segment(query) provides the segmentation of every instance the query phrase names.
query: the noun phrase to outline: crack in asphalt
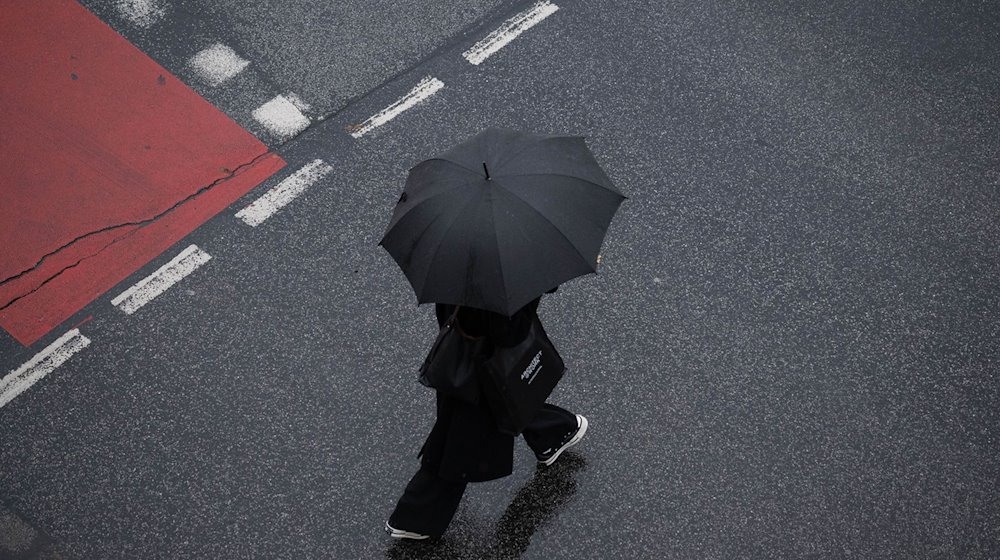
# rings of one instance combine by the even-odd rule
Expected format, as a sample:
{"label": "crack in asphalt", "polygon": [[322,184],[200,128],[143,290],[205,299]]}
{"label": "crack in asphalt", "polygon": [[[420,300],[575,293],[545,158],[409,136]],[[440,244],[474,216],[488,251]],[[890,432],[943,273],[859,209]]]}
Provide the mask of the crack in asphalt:
{"label": "crack in asphalt", "polygon": [[37,269],[47,260],[82,240],[103,233],[126,227],[136,228],[116,238],[102,247],[96,252],[84,257],[72,264],[65,267],[46,279],[29,291],[16,297],[0,306],[0,311],[5,310],[16,302],[34,293],[67,271],[79,265],[84,261],[94,257],[113,245],[128,237],[145,226],[162,218],[182,205],[201,195],[233,177],[241,170],[255,164],[273,152],[269,149],[250,160],[231,169],[224,168],[228,174],[215,180],[173,204],[168,208],[151,217],[141,220],[125,222],[104,227],[81,235],[43,256],[32,266],[12,276],[0,280],[0,287],[28,274]]}
{"label": "crack in asphalt", "polygon": [[[266,156],[293,142],[326,121],[346,113],[362,101],[368,99],[391,83],[396,82],[414,70],[455,47],[459,43],[467,40],[468,36],[482,31],[506,14],[528,4],[529,0],[506,0],[482,17],[447,38],[439,45],[403,68],[387,77],[370,89],[360,94],[345,99],[342,106],[311,119],[307,126],[290,137],[280,141],[274,150],[268,150],[256,156],[248,162],[239,165],[231,170],[228,175],[222,177],[203,187],[156,215],[143,220],[120,223],[82,234],[43,256],[32,266],[0,281],[0,287],[20,278],[39,268],[45,261],[81,241],[90,237],[125,227],[139,226],[108,243],[95,252],[60,270],[44,280],[33,289],[1,305],[0,311],[5,310],[16,302],[34,293],[67,271],[96,256],[108,248],[136,232],[143,226],[158,220],[183,204],[231,178],[242,169],[253,165]],[[348,131],[359,124],[349,123],[345,127]]]}

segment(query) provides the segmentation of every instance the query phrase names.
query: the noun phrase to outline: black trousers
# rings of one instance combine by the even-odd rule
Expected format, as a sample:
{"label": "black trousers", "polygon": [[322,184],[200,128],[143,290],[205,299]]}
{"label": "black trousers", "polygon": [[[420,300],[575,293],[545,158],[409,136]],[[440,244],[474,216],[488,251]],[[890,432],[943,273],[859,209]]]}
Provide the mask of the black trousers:
{"label": "black trousers", "polygon": [[[398,529],[434,536],[442,535],[455,514],[466,487],[467,482],[446,480],[439,476],[435,469],[422,465],[410,480],[389,519],[389,524]],[[566,434],[577,428],[576,415],[557,406],[546,403],[522,433],[527,445],[537,454],[558,445]]]}

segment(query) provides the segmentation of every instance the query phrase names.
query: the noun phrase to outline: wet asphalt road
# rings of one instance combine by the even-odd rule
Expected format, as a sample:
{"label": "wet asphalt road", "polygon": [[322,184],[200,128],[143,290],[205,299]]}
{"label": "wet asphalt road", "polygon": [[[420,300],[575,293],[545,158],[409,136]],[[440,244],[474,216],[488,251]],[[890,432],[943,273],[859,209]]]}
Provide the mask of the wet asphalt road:
{"label": "wet asphalt road", "polygon": [[[786,2],[604,2],[563,0],[559,11],[476,68],[461,58],[461,51],[528,4],[469,4],[486,19],[444,27],[377,71],[358,55],[356,90],[269,73],[274,91],[311,88],[325,119],[279,149],[292,171],[319,157],[335,168],[331,174],[262,225],[250,229],[232,214],[282,177],[277,177],[177,245],[199,244],[214,259],[131,317],[100,300],[82,313],[95,318],[80,328],[94,343],[0,411],[0,494],[4,505],[42,533],[67,558],[996,558],[1000,549],[1000,408],[1000,193],[1000,8],[987,2],[838,3],[808,7]],[[381,533],[381,526],[416,464],[416,452],[432,421],[432,395],[416,383],[415,371],[435,332],[431,308],[416,308],[409,286],[388,255],[376,246],[410,167],[487,126],[583,134],[613,180],[629,197],[609,231],[599,275],[575,280],[543,302],[540,314],[571,368],[552,401],[588,416],[592,430],[554,469],[539,471],[524,445],[516,451],[514,476],[469,488],[446,538],[434,545],[400,546]],[[356,141],[344,130],[388,105],[429,74],[446,88],[376,131]],[[239,93],[200,90],[243,125],[250,108]],[[36,352],[2,340],[3,367],[11,370]],[[143,277],[173,256],[170,252],[121,286]],[[159,60],[180,77],[184,69],[166,57]]]}

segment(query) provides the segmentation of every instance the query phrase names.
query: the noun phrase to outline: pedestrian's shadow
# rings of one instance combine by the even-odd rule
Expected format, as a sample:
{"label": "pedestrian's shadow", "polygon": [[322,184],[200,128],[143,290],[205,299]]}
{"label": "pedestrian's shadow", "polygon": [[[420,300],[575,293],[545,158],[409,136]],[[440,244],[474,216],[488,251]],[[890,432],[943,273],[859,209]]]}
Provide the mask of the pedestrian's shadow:
{"label": "pedestrian's shadow", "polygon": [[557,510],[571,500],[577,489],[576,473],[584,469],[587,463],[582,456],[569,451],[563,453],[559,460],[550,467],[539,467],[531,481],[520,489],[500,519],[492,540],[484,555],[485,558],[496,559],[520,558],[527,549],[536,530],[552,519]]}
{"label": "pedestrian's shadow", "polygon": [[410,558],[464,558],[471,557],[496,560],[520,558],[527,549],[535,532],[553,517],[559,508],[569,502],[575,493],[577,486],[575,474],[586,467],[586,459],[572,451],[567,451],[551,467],[539,467],[530,482],[520,489],[501,517],[491,538],[483,550],[476,546],[477,551],[469,550],[474,544],[449,541],[447,537],[437,542],[418,543],[397,541],[386,552],[386,558],[393,560],[402,560]]}

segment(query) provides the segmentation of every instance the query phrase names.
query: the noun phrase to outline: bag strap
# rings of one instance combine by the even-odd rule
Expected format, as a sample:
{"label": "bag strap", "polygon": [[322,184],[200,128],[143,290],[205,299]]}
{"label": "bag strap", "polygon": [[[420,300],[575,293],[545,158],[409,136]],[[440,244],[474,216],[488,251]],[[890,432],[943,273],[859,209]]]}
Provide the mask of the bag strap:
{"label": "bag strap", "polygon": [[459,320],[458,319],[458,313],[462,306],[456,305],[455,310],[448,321],[459,335],[468,340],[481,340],[487,337],[483,336],[478,337],[467,334],[462,328]]}

